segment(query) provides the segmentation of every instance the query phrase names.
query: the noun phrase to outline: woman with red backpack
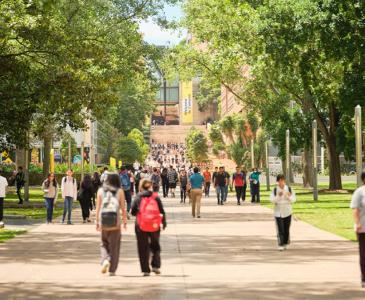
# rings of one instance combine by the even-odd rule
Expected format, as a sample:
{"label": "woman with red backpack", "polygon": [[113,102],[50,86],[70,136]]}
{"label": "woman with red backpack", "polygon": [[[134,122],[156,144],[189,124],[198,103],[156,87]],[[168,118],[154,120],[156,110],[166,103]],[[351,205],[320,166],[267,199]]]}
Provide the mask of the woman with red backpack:
{"label": "woman with red backpack", "polygon": [[163,206],[158,194],[152,191],[153,188],[151,180],[147,179],[143,179],[140,183],[140,190],[132,204],[131,214],[136,217],[136,222],[135,229],[137,240],[139,258],[142,272],[144,276],[149,276],[151,272],[150,265],[150,252],[152,252],[152,263],[151,261],[152,270],[156,275],[160,274],[161,260],[160,255],[161,249],[159,239],[160,241],[160,233],[161,225],[164,230],[166,227],[166,218]]}

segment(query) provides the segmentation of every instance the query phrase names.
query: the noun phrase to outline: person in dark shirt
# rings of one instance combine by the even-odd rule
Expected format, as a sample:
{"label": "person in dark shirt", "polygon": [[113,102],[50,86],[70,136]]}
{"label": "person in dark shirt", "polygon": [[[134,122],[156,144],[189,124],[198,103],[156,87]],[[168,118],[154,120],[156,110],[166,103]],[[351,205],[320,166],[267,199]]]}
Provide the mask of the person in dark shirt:
{"label": "person in dark shirt", "polygon": [[218,205],[223,205],[224,200],[225,196],[225,192],[227,181],[227,177],[223,167],[219,167],[219,171],[215,177],[214,185],[215,185],[217,192],[217,197]]}
{"label": "person in dark shirt", "polygon": [[225,172],[225,167],[223,167],[224,172],[226,179],[226,183],[224,191],[224,200],[222,201],[226,202],[227,200],[229,190],[229,186],[230,176],[228,172],[226,170]]}
{"label": "person in dark shirt", "polygon": [[19,166],[18,171],[15,177],[16,192],[19,200],[18,204],[23,204],[23,199],[21,193],[22,188],[24,187],[25,181],[25,175],[21,166]]}
{"label": "person in dark shirt", "polygon": [[215,180],[217,175],[219,171],[218,172],[218,167],[215,167],[214,171],[212,175],[212,183],[214,186],[216,193],[216,194],[218,198],[218,193],[217,186],[215,184]]}

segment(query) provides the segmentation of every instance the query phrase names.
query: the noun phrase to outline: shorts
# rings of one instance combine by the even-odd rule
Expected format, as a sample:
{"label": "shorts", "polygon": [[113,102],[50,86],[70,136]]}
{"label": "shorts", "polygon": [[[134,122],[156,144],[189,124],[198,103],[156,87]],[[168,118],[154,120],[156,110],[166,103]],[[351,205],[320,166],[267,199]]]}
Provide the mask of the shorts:
{"label": "shorts", "polygon": [[169,188],[173,188],[172,189],[176,188],[176,183],[169,183]]}

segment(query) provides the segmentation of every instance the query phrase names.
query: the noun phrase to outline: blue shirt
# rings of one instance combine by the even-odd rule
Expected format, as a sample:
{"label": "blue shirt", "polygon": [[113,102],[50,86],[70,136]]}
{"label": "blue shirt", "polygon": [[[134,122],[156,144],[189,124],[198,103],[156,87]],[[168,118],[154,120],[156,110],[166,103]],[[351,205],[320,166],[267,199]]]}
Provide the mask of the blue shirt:
{"label": "blue shirt", "polygon": [[199,173],[194,173],[194,174],[190,176],[190,182],[192,189],[201,189],[204,182],[204,177]]}

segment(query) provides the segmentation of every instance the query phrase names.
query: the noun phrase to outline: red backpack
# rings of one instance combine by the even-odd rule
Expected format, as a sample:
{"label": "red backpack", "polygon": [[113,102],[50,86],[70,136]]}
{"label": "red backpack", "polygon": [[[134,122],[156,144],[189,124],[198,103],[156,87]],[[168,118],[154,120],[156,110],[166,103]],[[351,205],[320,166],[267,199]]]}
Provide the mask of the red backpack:
{"label": "red backpack", "polygon": [[159,230],[162,222],[162,216],[160,212],[158,204],[156,200],[157,196],[157,193],[153,193],[150,197],[142,197],[140,205],[139,212],[137,216],[137,222],[141,230],[147,232],[155,232]]}

